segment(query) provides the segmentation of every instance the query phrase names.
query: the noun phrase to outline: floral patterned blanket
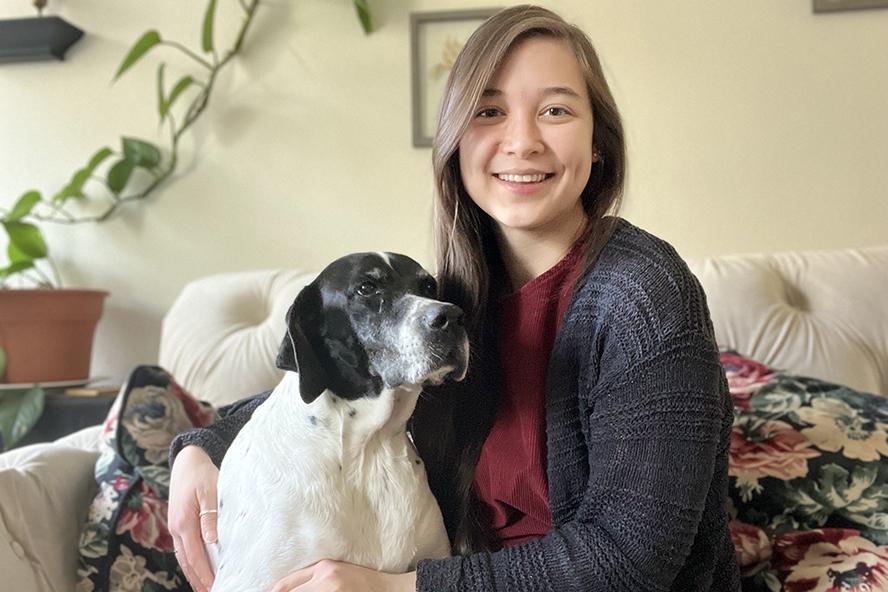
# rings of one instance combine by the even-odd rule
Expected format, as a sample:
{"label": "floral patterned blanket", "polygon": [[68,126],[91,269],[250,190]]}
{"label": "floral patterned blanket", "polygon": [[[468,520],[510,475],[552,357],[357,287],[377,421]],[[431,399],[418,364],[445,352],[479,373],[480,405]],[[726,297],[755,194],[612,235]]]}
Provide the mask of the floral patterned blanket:
{"label": "floral patterned blanket", "polygon": [[732,535],[742,572],[745,591],[830,592],[863,592],[888,591],[888,481],[888,399],[819,380],[786,374],[729,351],[721,356],[736,410],[729,459]]}
{"label": "floral patterned blanket", "polygon": [[170,472],[167,459],[170,443],[175,435],[192,427],[208,425],[217,419],[216,412],[207,404],[199,402],[181,388],[165,370],[154,366],[139,366],[133,372],[111,409],[103,427],[102,438],[103,445],[95,470],[99,491],[92,504],[80,541],[80,559],[78,592],[156,592],[176,590],[191,590],[175,559],[172,540],[167,523],[167,504]]}

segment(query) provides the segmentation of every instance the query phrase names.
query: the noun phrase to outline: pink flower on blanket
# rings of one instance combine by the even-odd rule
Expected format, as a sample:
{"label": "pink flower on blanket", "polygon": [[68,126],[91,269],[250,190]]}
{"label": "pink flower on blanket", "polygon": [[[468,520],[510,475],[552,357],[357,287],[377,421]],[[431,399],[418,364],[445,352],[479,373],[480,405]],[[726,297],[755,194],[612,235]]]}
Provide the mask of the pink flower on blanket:
{"label": "pink flower on blanket", "polygon": [[132,492],[126,505],[121,511],[116,530],[118,535],[128,532],[135,543],[144,547],[156,549],[165,552],[173,552],[173,545],[167,522],[168,502],[162,498],[151,488],[143,482],[138,492]]}
{"label": "pink flower on blanket", "polygon": [[813,448],[812,442],[786,422],[741,415],[736,418],[731,435],[729,463],[729,474],[736,478],[736,486],[740,489],[742,500],[748,501],[762,489],[759,480],[766,477],[772,477],[787,481],[808,474],[808,459],[820,456],[820,452]]}
{"label": "pink flower on blanket", "polygon": [[772,555],[772,549],[770,541],[764,531],[752,525],[733,519],[730,523],[730,532],[738,564],[744,576],[750,575],[759,571],[762,567],[766,566]]}
{"label": "pink flower on blanket", "polygon": [[731,396],[736,407],[746,410],[750,409],[749,400],[764,386],[776,380],[776,372],[765,365],[732,352],[720,352],[720,361],[725,371]]}

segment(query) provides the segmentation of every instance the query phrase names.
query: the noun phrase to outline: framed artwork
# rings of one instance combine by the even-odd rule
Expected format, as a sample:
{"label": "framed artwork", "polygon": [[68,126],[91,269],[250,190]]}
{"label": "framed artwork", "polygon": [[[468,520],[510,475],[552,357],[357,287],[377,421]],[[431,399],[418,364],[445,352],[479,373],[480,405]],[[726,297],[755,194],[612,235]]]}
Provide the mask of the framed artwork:
{"label": "framed artwork", "polygon": [[474,30],[485,20],[500,9],[487,9],[410,13],[410,24],[412,87],[412,121],[413,143],[415,147],[431,147],[436,124],[437,111],[444,85],[457,55]]}
{"label": "framed artwork", "polygon": [[859,9],[878,8],[888,8],[888,0],[813,0],[813,11],[816,13]]}

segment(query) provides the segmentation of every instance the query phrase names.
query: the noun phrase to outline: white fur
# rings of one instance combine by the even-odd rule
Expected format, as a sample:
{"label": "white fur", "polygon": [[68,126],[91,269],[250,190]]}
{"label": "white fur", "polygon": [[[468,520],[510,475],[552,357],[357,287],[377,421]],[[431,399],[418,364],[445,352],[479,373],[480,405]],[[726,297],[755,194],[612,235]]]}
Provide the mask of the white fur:
{"label": "white fur", "polygon": [[266,592],[287,574],[327,557],[398,574],[414,568],[419,559],[447,557],[450,549],[440,510],[427,484],[425,468],[404,428],[414,408],[421,388],[415,386],[384,390],[378,397],[347,401],[326,390],[309,406],[300,398],[298,375],[290,371],[235,438],[222,463],[219,479],[218,544],[208,546],[217,572],[213,592]]}

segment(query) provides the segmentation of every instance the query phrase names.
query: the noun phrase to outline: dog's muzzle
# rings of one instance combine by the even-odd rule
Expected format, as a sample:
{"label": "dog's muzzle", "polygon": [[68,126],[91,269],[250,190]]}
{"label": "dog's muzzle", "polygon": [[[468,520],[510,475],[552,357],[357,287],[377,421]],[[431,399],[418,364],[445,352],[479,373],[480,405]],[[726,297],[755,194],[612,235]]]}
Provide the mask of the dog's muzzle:
{"label": "dog's muzzle", "polygon": [[421,323],[426,334],[428,341],[434,350],[442,352],[443,358],[441,366],[451,368],[445,375],[438,377],[437,383],[448,377],[460,382],[465,376],[467,371],[469,349],[468,338],[463,322],[463,312],[458,306],[448,303],[435,303],[430,305],[422,312]]}

